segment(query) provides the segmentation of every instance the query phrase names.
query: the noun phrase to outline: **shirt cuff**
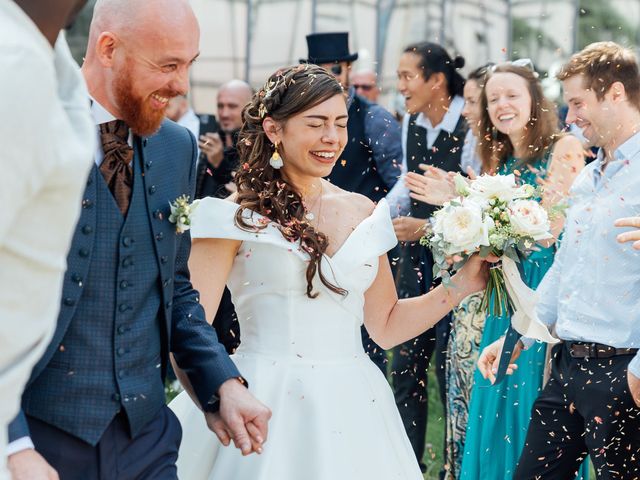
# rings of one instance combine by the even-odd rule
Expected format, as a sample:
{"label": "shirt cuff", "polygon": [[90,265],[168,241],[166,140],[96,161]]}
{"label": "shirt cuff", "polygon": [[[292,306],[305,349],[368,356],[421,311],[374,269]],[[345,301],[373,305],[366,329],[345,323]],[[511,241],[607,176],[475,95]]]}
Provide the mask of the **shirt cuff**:
{"label": "shirt cuff", "polygon": [[628,365],[628,371],[636,377],[640,379],[640,352],[638,352]]}
{"label": "shirt cuff", "polygon": [[524,350],[528,350],[536,341],[535,339],[527,337],[521,337],[520,340],[524,347]]}
{"label": "shirt cuff", "polygon": [[6,448],[5,451],[7,457],[14,454],[24,450],[31,449],[35,449],[34,445],[31,438],[27,436],[16,439],[15,441],[9,443]]}

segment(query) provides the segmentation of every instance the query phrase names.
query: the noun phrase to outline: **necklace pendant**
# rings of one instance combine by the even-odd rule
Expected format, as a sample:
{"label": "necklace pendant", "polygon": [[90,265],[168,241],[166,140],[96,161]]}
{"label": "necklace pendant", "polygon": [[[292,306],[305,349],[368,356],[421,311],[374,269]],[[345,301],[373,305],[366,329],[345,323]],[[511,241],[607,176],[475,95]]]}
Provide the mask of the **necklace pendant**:
{"label": "necklace pendant", "polygon": [[315,216],[313,212],[308,212],[303,216],[309,221],[313,221],[315,218]]}

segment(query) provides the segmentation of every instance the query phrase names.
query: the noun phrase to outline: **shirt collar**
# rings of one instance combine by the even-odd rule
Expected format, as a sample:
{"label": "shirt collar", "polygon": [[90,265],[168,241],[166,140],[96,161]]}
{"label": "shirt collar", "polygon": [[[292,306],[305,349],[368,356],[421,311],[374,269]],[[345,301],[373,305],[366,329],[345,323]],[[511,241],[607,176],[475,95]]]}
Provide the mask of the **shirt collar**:
{"label": "shirt collar", "polygon": [[437,126],[432,126],[430,120],[423,113],[419,113],[416,119],[416,124],[430,130],[443,130],[449,133],[453,133],[456,127],[464,107],[464,99],[460,96],[455,95],[453,98],[441,122]]}
{"label": "shirt collar", "polygon": [[604,149],[600,148],[596,158],[596,163],[594,171],[594,174],[598,180],[603,176],[610,178],[621,169],[624,164],[640,154],[640,132],[637,132],[623,143],[614,151],[613,158],[607,165],[603,173],[602,168],[604,164]]}
{"label": "shirt collar", "polygon": [[91,114],[97,126],[117,119],[111,114],[108,110],[92,97],[91,97]]}

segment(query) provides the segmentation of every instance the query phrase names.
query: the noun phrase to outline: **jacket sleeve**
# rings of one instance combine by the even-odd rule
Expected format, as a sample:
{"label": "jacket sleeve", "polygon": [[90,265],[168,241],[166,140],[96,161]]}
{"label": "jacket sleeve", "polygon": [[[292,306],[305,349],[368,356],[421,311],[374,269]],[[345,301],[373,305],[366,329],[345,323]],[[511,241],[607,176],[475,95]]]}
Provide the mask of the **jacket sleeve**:
{"label": "jacket sleeve", "polygon": [[396,183],[401,174],[402,156],[401,128],[399,124],[388,111],[376,104],[369,105],[369,107],[365,120],[365,134],[369,142],[378,173],[382,178],[387,188],[391,189]]}
{"label": "jacket sleeve", "polygon": [[[240,377],[240,373],[227,354],[223,345],[219,342],[214,329],[207,323],[203,307],[199,304],[199,293],[192,287],[188,265],[191,242],[189,232],[185,232],[178,240],[176,255],[174,282],[174,291],[172,303],[171,350],[178,365],[187,375],[203,408],[213,399],[222,383],[231,378]],[[192,195],[195,188],[196,155],[197,151],[194,136],[190,134],[193,153],[190,166],[189,186]]]}
{"label": "jacket sleeve", "polygon": [[16,418],[10,423],[8,427],[8,439],[9,443],[13,442],[21,438],[30,436],[29,428],[27,423],[26,416],[21,408]]}

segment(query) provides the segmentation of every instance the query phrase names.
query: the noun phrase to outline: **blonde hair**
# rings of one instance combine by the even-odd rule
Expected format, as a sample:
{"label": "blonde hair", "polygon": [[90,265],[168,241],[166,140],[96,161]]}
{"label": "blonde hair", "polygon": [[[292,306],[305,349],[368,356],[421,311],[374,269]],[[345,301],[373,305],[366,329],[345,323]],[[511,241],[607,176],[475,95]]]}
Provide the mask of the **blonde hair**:
{"label": "blonde hair", "polygon": [[626,94],[630,103],[640,110],[640,77],[637,60],[632,50],[610,41],[593,43],[571,57],[556,76],[558,80],[563,81],[577,75],[584,75],[584,87],[593,91],[600,101],[615,82],[620,82],[624,85]]}

